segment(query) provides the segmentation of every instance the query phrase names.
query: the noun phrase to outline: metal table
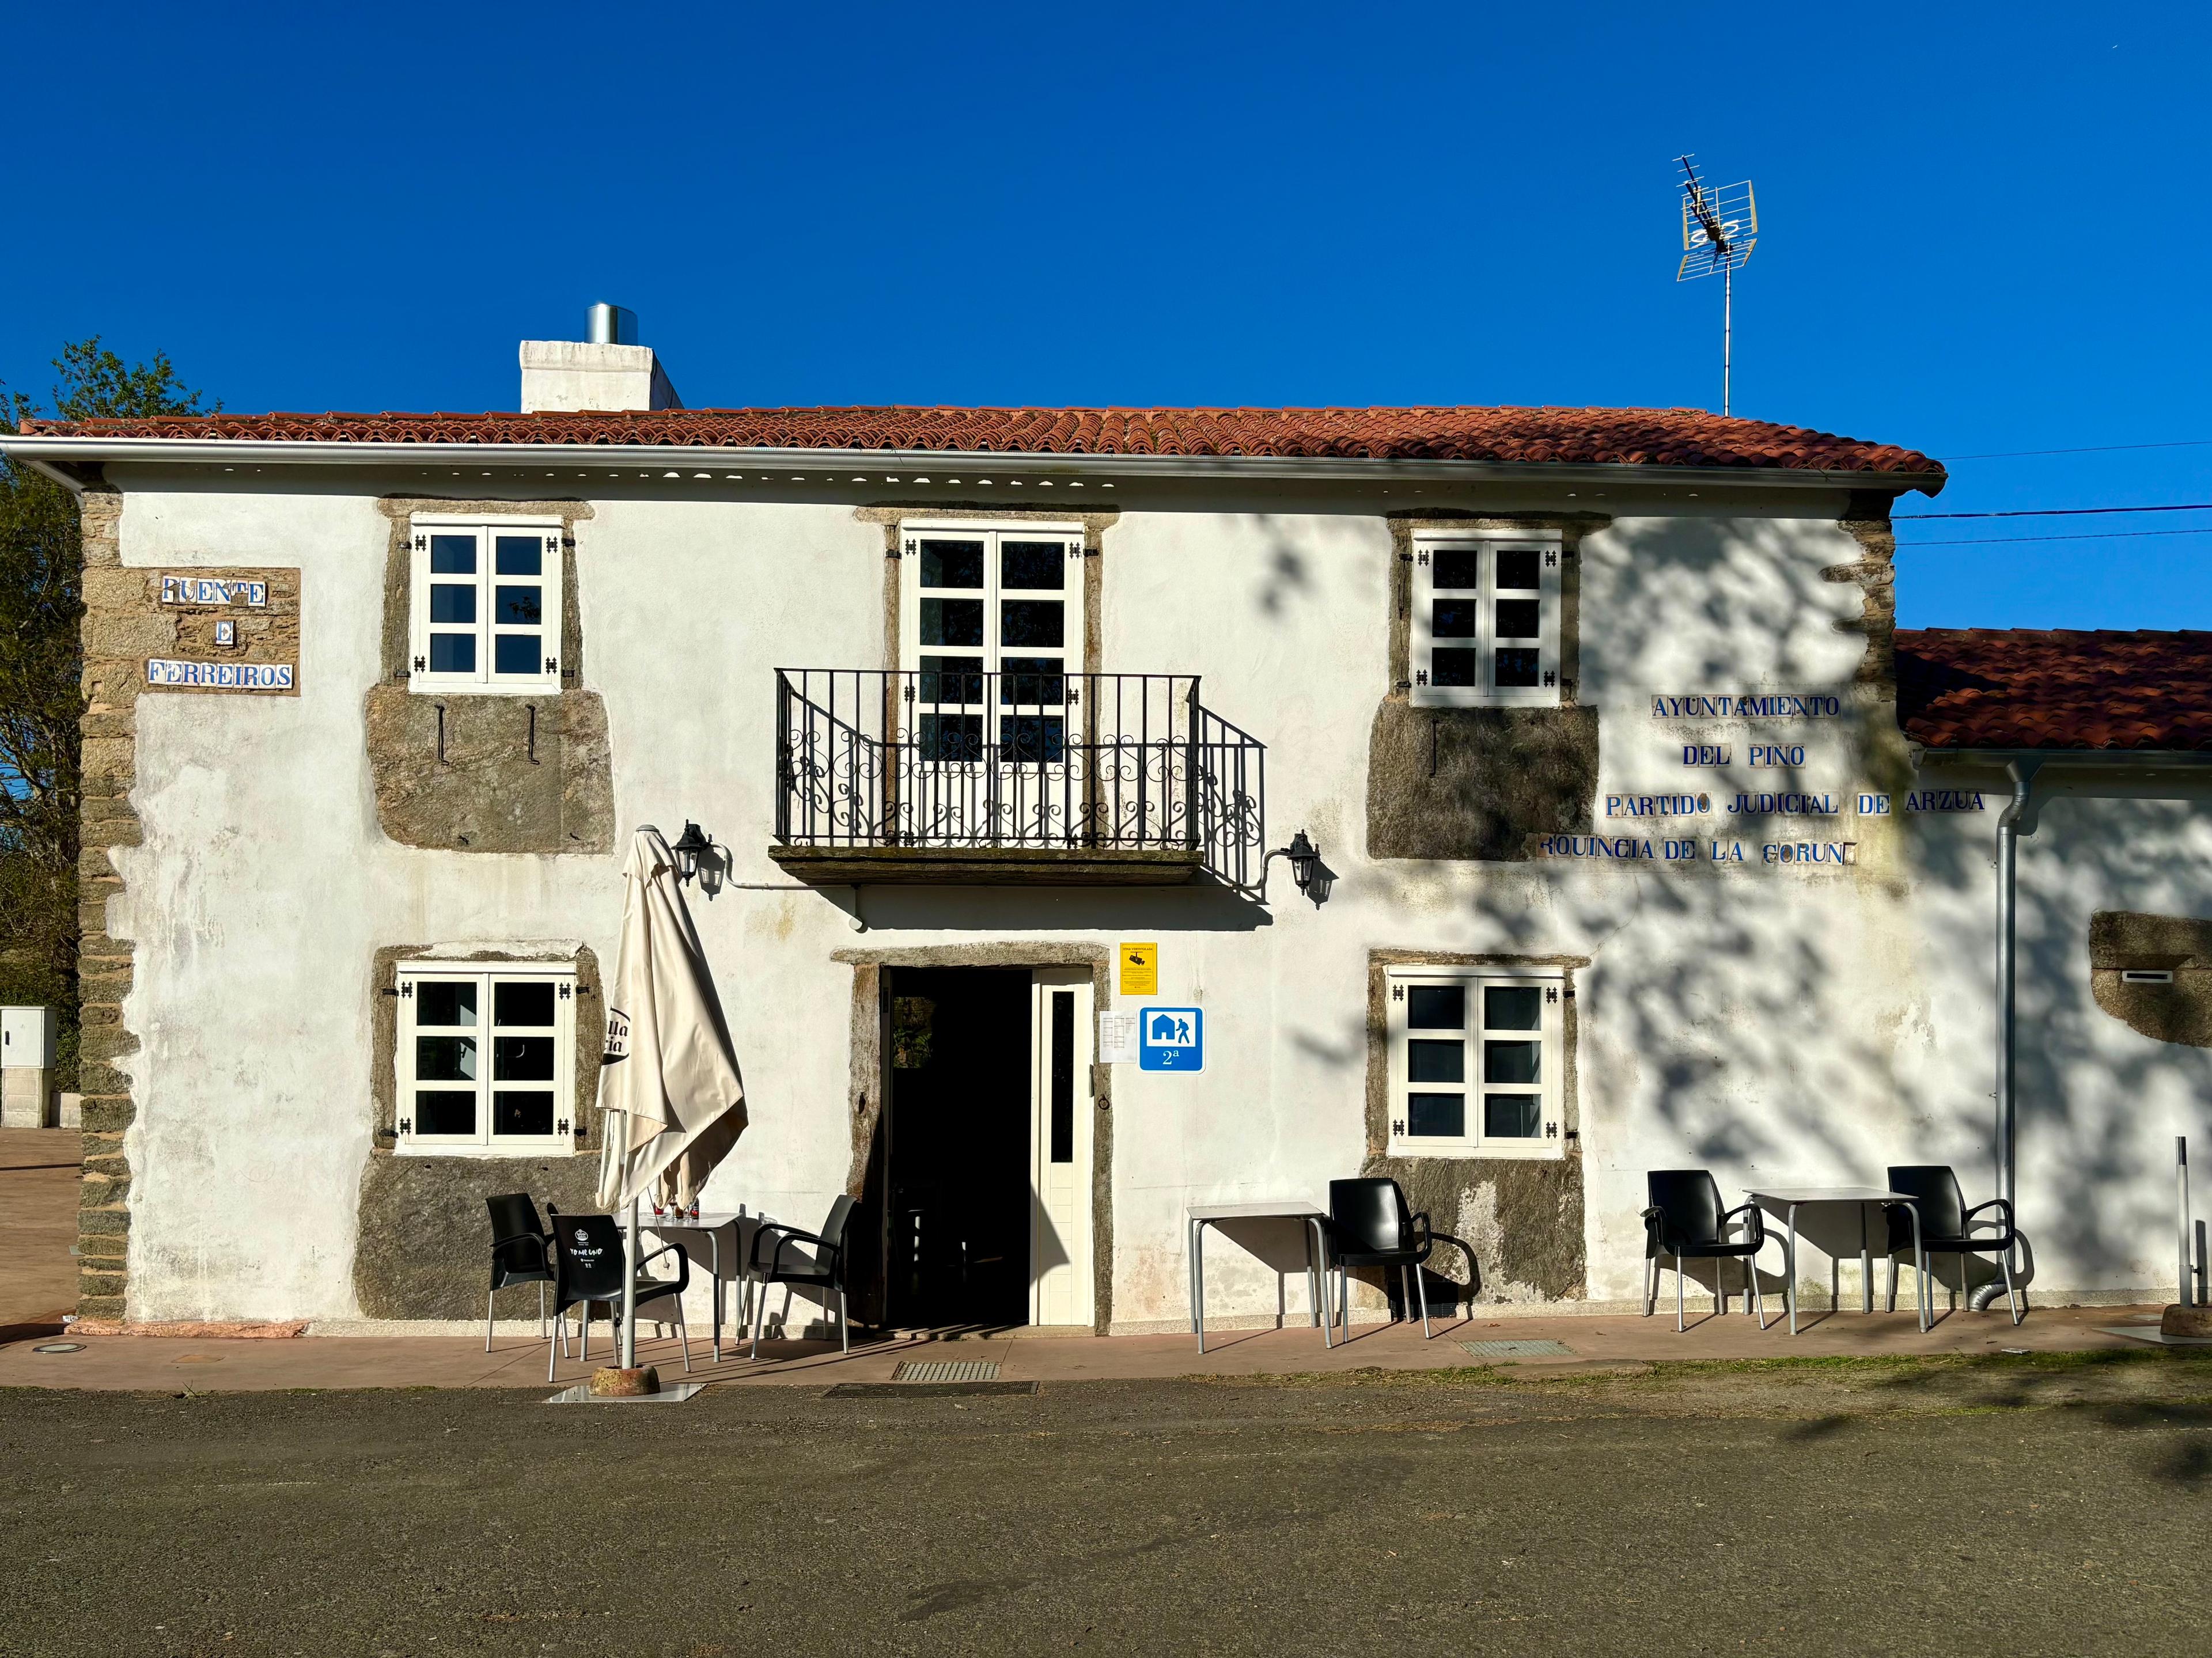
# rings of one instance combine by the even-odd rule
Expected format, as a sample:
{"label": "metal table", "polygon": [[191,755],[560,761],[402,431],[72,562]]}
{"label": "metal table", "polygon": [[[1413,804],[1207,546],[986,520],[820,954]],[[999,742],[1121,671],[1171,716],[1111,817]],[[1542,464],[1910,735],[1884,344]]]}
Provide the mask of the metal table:
{"label": "metal table", "polygon": [[[1875,1187],[1839,1186],[1836,1187],[1768,1187],[1746,1189],[1750,1199],[1762,1206],[1780,1206],[1785,1209],[1785,1297],[1791,1334],[1798,1333],[1796,1288],[1797,1211],[1802,1206],[1821,1205],[1854,1205],[1859,1211],[1863,1313],[1872,1313],[1874,1295],[1868,1217],[1869,1209],[1889,1205],[1902,1206],[1911,1217],[1916,1260],[1916,1296],[1920,1330],[1926,1332],[1932,1324],[1932,1298],[1929,1291],[1926,1255],[1921,1242],[1921,1224],[1915,1202],[1905,1194]],[[1832,1254],[1832,1306],[1840,1309],[1840,1261]]]}
{"label": "metal table", "polygon": [[[749,1324],[750,1283],[744,1269],[752,1235],[766,1217],[748,1213],[742,1208],[736,1212],[702,1212],[696,1217],[671,1212],[660,1216],[640,1212],[640,1230],[653,1232],[684,1245],[689,1255],[690,1240],[703,1235],[710,1254],[708,1269],[713,1285],[712,1328],[714,1359],[720,1362],[726,1284],[738,1282],[741,1291],[739,1328]],[[723,1234],[732,1233],[732,1267],[725,1267]],[[627,1208],[617,1218],[617,1224],[627,1230]]]}
{"label": "metal table", "polygon": [[1332,1345],[1325,1293],[1327,1248],[1323,1231],[1326,1212],[1304,1200],[1262,1200],[1249,1202],[1191,1206],[1186,1210],[1191,1294],[1192,1327],[1198,1338],[1200,1352],[1205,1351],[1202,1238],[1206,1227],[1236,1220],[1284,1219],[1304,1224],[1311,1301],[1315,1322],[1322,1331],[1325,1346]]}

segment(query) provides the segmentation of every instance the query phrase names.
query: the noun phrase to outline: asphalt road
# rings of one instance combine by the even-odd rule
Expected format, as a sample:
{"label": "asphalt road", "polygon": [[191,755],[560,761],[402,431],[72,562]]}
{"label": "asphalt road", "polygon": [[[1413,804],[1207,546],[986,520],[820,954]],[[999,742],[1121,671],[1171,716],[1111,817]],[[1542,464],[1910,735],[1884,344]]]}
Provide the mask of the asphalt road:
{"label": "asphalt road", "polygon": [[1422,1380],[1306,1387],[1097,1383],[1022,1396],[828,1398],[790,1388],[711,1394],[682,1406],[547,1408],[539,1395],[454,1391],[189,1396],[0,1393],[0,1649],[11,1654],[539,1654],[683,1658],[816,1653],[1860,1653],[2093,1654],[2212,1650],[2204,1549],[2212,1519],[2212,1363],[2069,1372],[1717,1374],[1679,1385],[1618,1379],[1504,1386]]}

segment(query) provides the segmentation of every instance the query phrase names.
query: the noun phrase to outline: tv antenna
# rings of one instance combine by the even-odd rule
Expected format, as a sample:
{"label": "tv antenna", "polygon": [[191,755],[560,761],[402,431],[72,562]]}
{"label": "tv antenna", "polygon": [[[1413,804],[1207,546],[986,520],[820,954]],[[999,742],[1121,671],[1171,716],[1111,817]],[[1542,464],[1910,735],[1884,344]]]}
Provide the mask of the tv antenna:
{"label": "tv antenna", "polygon": [[1706,185],[1693,164],[1693,156],[1686,153],[1677,158],[1685,176],[1681,185],[1682,258],[1678,269],[1678,282],[1721,273],[1723,279],[1723,415],[1730,414],[1732,360],[1732,285],[1734,270],[1748,259],[1757,242],[1758,224],[1755,198],[1750,181],[1719,187]]}

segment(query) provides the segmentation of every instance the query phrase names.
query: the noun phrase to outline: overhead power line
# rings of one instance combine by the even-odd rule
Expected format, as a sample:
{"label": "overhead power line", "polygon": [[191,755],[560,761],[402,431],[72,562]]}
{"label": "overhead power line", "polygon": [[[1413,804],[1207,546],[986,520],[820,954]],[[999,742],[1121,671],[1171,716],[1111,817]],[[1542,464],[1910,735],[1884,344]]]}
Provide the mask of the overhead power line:
{"label": "overhead power line", "polygon": [[1898,542],[1899,549],[1944,545],[2083,540],[2104,540],[2155,537],[2194,536],[2212,534],[2212,525],[2196,528],[2044,536],[2002,536],[1981,537],[1951,537]]}
{"label": "overhead power line", "polygon": [[2032,458],[2057,455],[2113,452],[2199,446],[2212,446],[2212,439],[2051,449],[2021,452],[1999,452],[1949,457],[1954,460],[1973,460],[1995,459]]}
{"label": "overhead power line", "polygon": [[1895,521],[1947,519],[1977,519],[2052,516],[2140,513],[2212,510],[2212,502],[2200,503],[2177,503],[2123,507],[2081,507],[2057,509],[2022,509],[1960,513],[1893,514]]}

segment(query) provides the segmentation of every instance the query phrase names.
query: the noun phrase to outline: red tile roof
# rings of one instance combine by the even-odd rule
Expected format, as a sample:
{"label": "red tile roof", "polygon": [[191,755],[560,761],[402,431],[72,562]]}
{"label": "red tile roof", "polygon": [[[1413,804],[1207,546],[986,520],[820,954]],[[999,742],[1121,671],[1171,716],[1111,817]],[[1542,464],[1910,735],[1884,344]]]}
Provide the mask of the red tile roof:
{"label": "red tile roof", "polygon": [[1900,722],[1907,736],[1932,748],[2100,750],[2191,750],[2212,749],[2212,632],[1933,629],[1898,631],[1895,637]]}
{"label": "red tile roof", "polygon": [[24,422],[25,433],[100,436],[356,442],[627,445],[1133,455],[1253,456],[1783,469],[1942,476],[1940,465],[1918,452],[1800,428],[1686,410],[1446,407],[1308,409],[1012,409],[884,407],[514,414],[289,414]]}

